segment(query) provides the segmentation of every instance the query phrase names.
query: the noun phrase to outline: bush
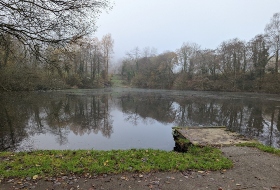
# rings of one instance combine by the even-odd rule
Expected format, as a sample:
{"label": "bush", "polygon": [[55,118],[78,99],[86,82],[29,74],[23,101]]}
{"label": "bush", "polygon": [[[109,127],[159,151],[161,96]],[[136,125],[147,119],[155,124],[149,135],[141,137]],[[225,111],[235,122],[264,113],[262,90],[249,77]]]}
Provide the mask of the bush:
{"label": "bush", "polygon": [[41,69],[36,69],[28,67],[27,66],[23,67],[12,65],[10,65],[0,70],[0,86],[2,91],[27,91],[40,90],[57,89],[61,89],[66,87],[65,83],[63,81],[60,76],[53,74],[49,75],[44,71]]}
{"label": "bush", "polygon": [[78,86],[82,84],[81,80],[79,76],[80,75],[74,74],[69,76],[68,76],[66,80],[66,82],[69,86],[73,87],[74,86]]}

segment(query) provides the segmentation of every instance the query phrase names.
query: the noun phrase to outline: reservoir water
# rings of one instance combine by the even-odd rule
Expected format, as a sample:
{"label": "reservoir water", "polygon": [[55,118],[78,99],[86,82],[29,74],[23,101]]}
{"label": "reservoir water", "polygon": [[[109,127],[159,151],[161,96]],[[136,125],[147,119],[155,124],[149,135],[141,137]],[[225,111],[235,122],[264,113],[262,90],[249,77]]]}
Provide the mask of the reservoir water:
{"label": "reservoir water", "polygon": [[230,130],[235,131],[249,138],[256,138],[262,143],[273,147],[280,148],[280,97],[276,95],[248,93],[213,92],[155,90],[120,88],[107,88],[94,90],[72,90],[41,92],[24,92],[2,93],[0,97],[0,150],[20,151],[54,149],[86,149],[107,150],[116,149],[149,148],[165,150],[173,150],[175,144],[172,135],[172,127],[177,126],[225,126]]}

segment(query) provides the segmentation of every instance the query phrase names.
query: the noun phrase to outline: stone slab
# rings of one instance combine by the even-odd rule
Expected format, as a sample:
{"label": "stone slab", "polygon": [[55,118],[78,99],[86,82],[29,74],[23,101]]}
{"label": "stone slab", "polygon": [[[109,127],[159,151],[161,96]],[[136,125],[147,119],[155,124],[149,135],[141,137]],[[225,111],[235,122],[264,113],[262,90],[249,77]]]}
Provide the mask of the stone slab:
{"label": "stone slab", "polygon": [[239,133],[232,132],[228,130],[224,127],[195,127],[193,128],[176,128],[175,130],[185,138],[189,140],[192,144],[196,145],[207,146],[205,145],[212,146],[226,146],[235,145],[240,143],[251,142],[257,142],[252,140],[247,139],[241,135],[237,134]]}

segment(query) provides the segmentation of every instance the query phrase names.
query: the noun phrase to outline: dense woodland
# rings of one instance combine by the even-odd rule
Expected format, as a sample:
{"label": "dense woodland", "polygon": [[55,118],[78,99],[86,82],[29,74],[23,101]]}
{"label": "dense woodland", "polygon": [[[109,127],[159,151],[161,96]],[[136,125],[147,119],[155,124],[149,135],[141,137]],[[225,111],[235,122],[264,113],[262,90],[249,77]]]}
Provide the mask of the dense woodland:
{"label": "dense woodland", "polygon": [[234,91],[247,91],[273,93],[280,93],[279,59],[280,39],[279,41],[280,31],[280,13],[275,13],[265,28],[264,33],[257,35],[248,42],[236,38],[222,42],[216,49],[202,49],[198,44],[189,42],[183,43],[181,47],[174,51],[169,51],[159,54],[154,53],[155,51],[148,48],[141,50],[137,47],[129,52],[123,61],[120,70],[121,75],[127,83],[137,87],[146,88],[154,88],[194,90]]}
{"label": "dense woodland", "polygon": [[64,47],[58,47],[49,45],[43,48],[38,45],[33,47],[37,52],[24,45],[11,36],[8,35],[1,39],[0,53],[1,51],[0,62],[0,86],[1,90],[10,91],[35,90],[62,89],[71,87],[84,88],[97,88],[105,85],[109,85],[108,70],[109,60],[113,50],[113,40],[110,34],[107,34],[100,40],[96,38],[92,39],[84,38],[77,41]]}

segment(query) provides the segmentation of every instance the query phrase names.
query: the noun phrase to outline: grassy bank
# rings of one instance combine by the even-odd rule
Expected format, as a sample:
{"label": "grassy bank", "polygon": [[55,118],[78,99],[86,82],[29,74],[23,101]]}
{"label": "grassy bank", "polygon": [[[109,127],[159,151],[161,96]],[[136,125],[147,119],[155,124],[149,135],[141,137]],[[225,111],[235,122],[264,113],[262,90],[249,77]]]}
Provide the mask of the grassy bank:
{"label": "grassy bank", "polygon": [[246,147],[251,147],[258,148],[258,149],[263,151],[266,152],[274,154],[280,156],[280,149],[278,149],[268,146],[258,143],[240,143],[242,144],[238,144],[237,146]]}
{"label": "grassy bank", "polygon": [[44,151],[24,152],[15,153],[9,152],[4,152],[0,153],[0,178],[17,177],[36,177],[34,178],[49,176],[65,175],[76,174],[80,175],[88,173],[92,175],[129,172],[141,172],[164,171],[182,171],[187,169],[206,170],[219,170],[233,167],[232,166],[232,162],[228,159],[222,156],[221,151],[217,149],[208,147],[200,148],[195,146],[190,148],[188,153],[169,152],[160,150],[142,149],[102,151],[88,150],[67,151],[48,150]]}
{"label": "grassy bank", "polygon": [[131,86],[124,80],[123,80],[121,75],[115,74],[113,75],[112,75],[111,79],[112,87],[126,87]]}

